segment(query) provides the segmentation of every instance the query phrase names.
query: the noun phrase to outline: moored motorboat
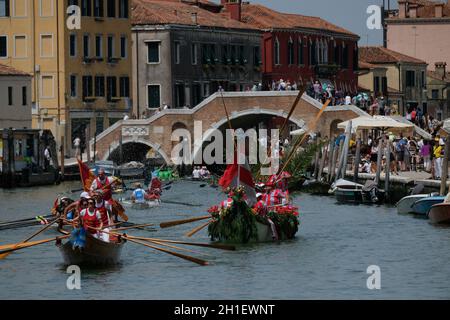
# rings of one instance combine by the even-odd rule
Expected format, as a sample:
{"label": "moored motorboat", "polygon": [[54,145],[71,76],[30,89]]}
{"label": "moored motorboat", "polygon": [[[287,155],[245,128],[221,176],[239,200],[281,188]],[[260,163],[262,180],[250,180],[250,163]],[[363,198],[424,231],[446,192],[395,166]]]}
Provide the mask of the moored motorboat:
{"label": "moored motorboat", "polygon": [[122,249],[125,242],[124,240],[120,239],[116,242],[105,242],[94,237],[87,232],[85,247],[82,249],[74,248],[70,240],[63,244],[61,243],[57,243],[64,260],[64,265],[73,265],[106,266],[115,265],[119,263]]}
{"label": "moored motorboat", "polygon": [[430,196],[432,197],[427,197],[416,201],[412,206],[412,213],[419,215],[426,216],[428,212],[433,205],[438,204],[443,202],[445,198],[444,196]]}
{"label": "moored motorboat", "polygon": [[396,204],[398,214],[406,214],[414,212],[412,207],[416,201],[432,196],[429,194],[418,194],[416,195],[411,195],[404,197]]}
{"label": "moored motorboat", "polygon": [[450,224],[450,203],[439,203],[441,204],[436,204],[431,207],[427,214],[428,218],[429,218],[431,223],[436,224]]}

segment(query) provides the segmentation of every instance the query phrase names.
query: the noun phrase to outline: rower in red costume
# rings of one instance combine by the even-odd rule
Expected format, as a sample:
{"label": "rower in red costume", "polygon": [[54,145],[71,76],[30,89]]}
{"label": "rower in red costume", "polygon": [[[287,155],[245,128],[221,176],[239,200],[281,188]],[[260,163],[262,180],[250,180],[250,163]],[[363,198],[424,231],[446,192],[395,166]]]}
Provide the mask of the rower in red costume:
{"label": "rower in red costume", "polygon": [[145,195],[145,199],[148,200],[159,200],[161,196],[162,192],[162,184],[158,177],[152,177],[152,179],[148,189],[148,191]]}
{"label": "rower in red costume", "polygon": [[111,216],[111,212],[110,210],[106,208],[106,200],[105,202],[103,192],[99,191],[95,193],[94,192],[93,199],[95,200],[95,204],[96,210],[100,213],[101,217],[102,224],[105,232],[100,232],[99,235],[99,239],[100,239],[106,242],[109,242],[109,233],[104,233],[106,232],[110,232],[110,227],[109,227],[112,223],[110,216]]}
{"label": "rower in red costume", "polygon": [[267,206],[272,206],[285,205],[289,204],[288,179],[292,176],[287,172],[283,172],[278,175],[272,175],[269,180],[266,184],[267,189],[265,198]]}
{"label": "rower in red costume", "polygon": [[112,206],[114,201],[112,198],[112,187],[115,182],[115,180],[111,177],[107,177],[105,173],[104,169],[100,168],[97,176],[92,183],[91,187],[90,188],[91,193],[95,193],[97,191],[101,191],[103,196],[103,200],[105,201],[105,207],[110,211],[112,211]]}
{"label": "rower in red costume", "polygon": [[272,233],[272,237],[274,241],[279,239],[277,231],[274,222],[266,215],[269,213],[269,209],[266,203],[265,195],[260,193],[258,193],[257,195],[256,193],[257,201],[253,209],[257,214],[261,216],[266,218],[270,225]]}

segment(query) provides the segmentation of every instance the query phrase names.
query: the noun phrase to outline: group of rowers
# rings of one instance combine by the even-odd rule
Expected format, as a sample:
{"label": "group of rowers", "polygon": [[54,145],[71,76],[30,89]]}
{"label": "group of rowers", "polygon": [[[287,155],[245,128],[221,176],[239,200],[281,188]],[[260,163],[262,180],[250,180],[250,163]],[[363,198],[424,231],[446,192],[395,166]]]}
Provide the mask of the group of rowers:
{"label": "group of rowers", "polygon": [[118,224],[119,215],[123,214],[124,210],[120,204],[112,198],[113,187],[119,182],[115,178],[106,176],[105,171],[100,169],[97,176],[93,181],[88,191],[85,191],[80,194],[79,200],[73,201],[66,197],[61,198],[61,202],[57,211],[62,219],[60,226],[71,224],[74,228],[71,234],[70,240],[74,248],[83,248],[86,240],[86,231],[94,237],[106,242],[110,241],[110,234],[111,228]]}
{"label": "group of rowers", "polygon": [[[88,191],[82,192],[78,201],[73,201],[66,197],[61,198],[61,203],[57,211],[58,211],[62,218],[61,226],[65,224],[72,224],[74,230],[72,231],[70,240],[74,248],[83,248],[86,240],[86,232],[103,241],[109,242],[113,236],[111,234],[112,228],[119,224],[119,216],[125,217],[123,205],[113,199],[113,187],[119,183],[118,179],[106,176],[104,169],[99,169],[98,175],[93,181]],[[151,200],[159,200],[162,193],[162,184],[158,177],[154,176],[151,181],[147,190],[142,189],[141,184],[138,184],[131,197],[133,202],[143,202]]]}

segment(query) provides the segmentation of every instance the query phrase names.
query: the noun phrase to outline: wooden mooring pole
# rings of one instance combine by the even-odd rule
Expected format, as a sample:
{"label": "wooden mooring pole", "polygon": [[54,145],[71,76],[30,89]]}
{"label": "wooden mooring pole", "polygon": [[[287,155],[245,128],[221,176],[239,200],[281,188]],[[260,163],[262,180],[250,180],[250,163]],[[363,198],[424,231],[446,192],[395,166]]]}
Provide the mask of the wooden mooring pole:
{"label": "wooden mooring pole", "polygon": [[356,144],[356,149],[354,163],[354,177],[353,179],[355,183],[358,181],[359,171],[359,165],[361,158],[361,138],[358,138]]}
{"label": "wooden mooring pole", "polygon": [[331,181],[332,171],[332,165],[334,158],[334,154],[336,149],[335,146],[335,139],[331,139],[330,144],[330,146],[328,152],[328,164],[327,181],[329,182]]}
{"label": "wooden mooring pole", "polygon": [[383,138],[380,137],[379,144],[378,144],[377,163],[377,168],[375,181],[377,184],[378,185],[380,181],[382,160],[382,154]]}
{"label": "wooden mooring pole", "polygon": [[385,185],[384,189],[385,193],[385,200],[388,201],[389,199],[389,193],[390,173],[390,161],[391,163],[390,156],[390,142],[388,139],[386,142],[385,157],[386,157],[385,172]]}
{"label": "wooden mooring pole", "polygon": [[318,180],[318,181],[322,179],[323,170],[324,168],[326,159],[328,154],[328,150],[329,146],[327,145],[326,147],[325,145],[322,153],[322,157],[320,163],[318,174],[318,177],[315,179]]}

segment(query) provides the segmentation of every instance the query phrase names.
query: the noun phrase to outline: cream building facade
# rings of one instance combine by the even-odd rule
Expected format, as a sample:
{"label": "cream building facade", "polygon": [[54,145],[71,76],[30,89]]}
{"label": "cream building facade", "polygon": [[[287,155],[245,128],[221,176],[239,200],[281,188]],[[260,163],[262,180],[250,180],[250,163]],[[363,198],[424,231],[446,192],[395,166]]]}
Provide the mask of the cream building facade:
{"label": "cream building facade", "polygon": [[[50,129],[59,143],[64,138],[66,148],[71,149],[73,139],[78,136],[84,141],[95,134],[101,132],[131,110],[131,39],[130,0],[0,0],[0,63],[16,68],[32,75],[32,80],[33,128]],[[79,16],[79,28],[75,22]]]}

